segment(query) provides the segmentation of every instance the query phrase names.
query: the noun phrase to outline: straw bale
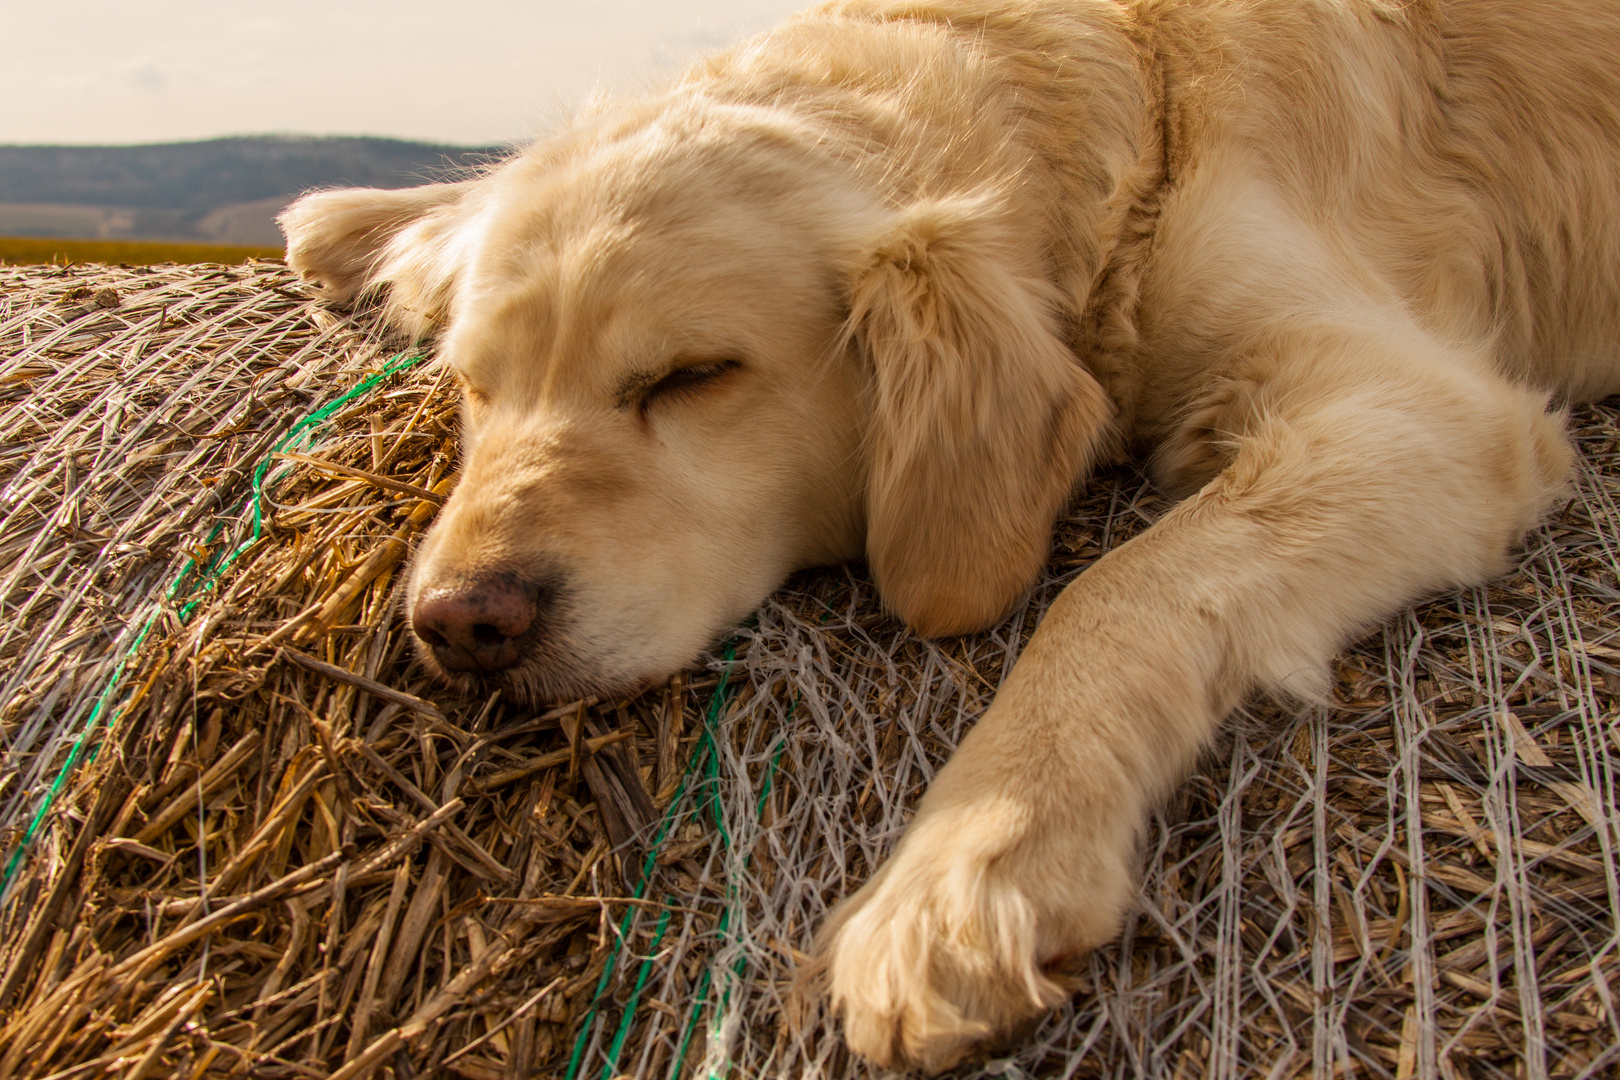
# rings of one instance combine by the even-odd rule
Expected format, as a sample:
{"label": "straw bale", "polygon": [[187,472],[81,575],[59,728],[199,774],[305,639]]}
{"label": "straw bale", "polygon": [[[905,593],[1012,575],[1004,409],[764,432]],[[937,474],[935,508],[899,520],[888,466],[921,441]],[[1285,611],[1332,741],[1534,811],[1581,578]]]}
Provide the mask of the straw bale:
{"label": "straw bale", "polygon": [[[985,705],[1053,596],[1095,559],[1152,523],[1165,500],[1132,472],[1099,477],[1061,525],[1046,579],[998,629],[966,638],[921,642],[884,614],[859,567],[800,574],[703,666],[633,700],[564,702],[540,709],[446,693],[415,665],[396,607],[401,560],[451,485],[456,404],[441,371],[425,364],[384,379],[270,459],[258,541],[245,508],[256,468],[301,418],[346,392],[396,354],[366,323],[317,313],[277,263],[237,268],[0,268],[0,591],[7,617],[0,626],[0,829],[10,855],[86,727],[94,728],[0,905],[0,1076],[686,1076],[690,1074],[863,1077],[821,1016],[789,1015],[792,970],[828,906],[864,879],[894,843],[916,798]],[[1530,537],[1511,577],[1407,610],[1339,661],[1333,701],[1302,708],[1255,700],[1233,721],[1144,839],[1142,896],[1120,941],[1089,958],[1083,991],[1009,1052],[962,1073],[1045,1076],[1608,1076],[1620,1069],[1619,817],[1614,794],[1620,664],[1620,571],[1614,554],[1620,411],[1607,405],[1575,414],[1581,466],[1569,501]],[[215,580],[181,571],[238,552]]]}

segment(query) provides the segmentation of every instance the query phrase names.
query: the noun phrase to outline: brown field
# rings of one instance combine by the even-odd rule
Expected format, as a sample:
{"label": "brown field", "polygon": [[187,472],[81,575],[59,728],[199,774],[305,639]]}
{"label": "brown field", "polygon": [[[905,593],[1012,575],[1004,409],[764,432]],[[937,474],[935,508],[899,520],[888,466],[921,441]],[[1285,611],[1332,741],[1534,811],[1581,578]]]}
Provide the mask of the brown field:
{"label": "brown field", "polygon": [[257,258],[281,258],[284,251],[278,247],[253,247],[118,240],[20,237],[0,237],[0,265],[90,263],[141,265],[164,263],[211,263],[234,264]]}

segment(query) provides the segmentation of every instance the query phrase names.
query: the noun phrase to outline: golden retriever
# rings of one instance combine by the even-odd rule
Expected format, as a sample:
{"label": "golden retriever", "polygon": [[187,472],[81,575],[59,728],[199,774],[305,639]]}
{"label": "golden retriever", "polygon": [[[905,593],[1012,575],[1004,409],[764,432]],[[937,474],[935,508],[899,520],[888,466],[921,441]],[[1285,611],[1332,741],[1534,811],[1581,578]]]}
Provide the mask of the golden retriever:
{"label": "golden retriever", "polygon": [[600,105],[475,181],[403,190],[309,194],[284,214],[290,262],[335,302],[375,293],[397,325],[437,343],[465,390],[464,472],[411,566],[409,612],[430,664],[535,699],[627,691],[685,666],[797,568],[865,556],[888,607],[923,636],[988,627],[1028,588],[1046,557],[1053,520],[1098,461],[1146,452],[1161,487],[1186,497],[1147,532],[1091,567],[1060,597],[988,711],[925,797],[891,860],[820,929],[816,965],[851,1047],[878,1063],[938,1070],[1060,1000],[1062,962],[1111,938],[1132,898],[1134,848],[1146,813],[1184,774],[1223,716],[1252,691],[1315,695],[1340,645],[1416,597],[1489,577],[1562,486],[1570,458],[1560,406],[1620,391],[1620,6],[1579,0],[848,0],[819,7],[694,68],[665,93]]}

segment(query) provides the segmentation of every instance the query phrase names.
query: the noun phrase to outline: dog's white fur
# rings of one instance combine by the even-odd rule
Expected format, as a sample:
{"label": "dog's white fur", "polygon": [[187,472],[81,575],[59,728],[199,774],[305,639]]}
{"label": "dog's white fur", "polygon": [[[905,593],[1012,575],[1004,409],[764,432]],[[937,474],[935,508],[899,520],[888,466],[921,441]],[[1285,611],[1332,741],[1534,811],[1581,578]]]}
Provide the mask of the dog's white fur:
{"label": "dog's white fur", "polygon": [[1146,812],[1179,780],[1222,717],[1251,691],[1319,692],[1325,664],[1347,639],[1417,596],[1489,577],[1559,489],[1571,459],[1556,404],[1620,391],[1620,9],[1576,0],[851,0],[825,6],[697,67],[664,95],[603,105],[477,181],[400,192],[342,191],[308,195],[285,214],[291,263],[340,302],[373,290],[411,333],[433,335],[467,389],[465,473],[413,564],[413,586],[492,568],[546,580],[555,600],[545,638],[505,685],[533,696],[628,688],[679,669],[797,567],[866,555],[888,605],[923,635],[960,633],[992,624],[1034,579],[1065,498],[1099,458],[1146,449],[1162,486],[1188,496],[1149,531],[1088,569],[1057,601],[992,706],[932,788],[891,860],[822,928],[817,959],[851,1047],[879,1062],[939,1069],[1062,997],[1051,967],[1112,937],[1131,898],[1133,848]]}

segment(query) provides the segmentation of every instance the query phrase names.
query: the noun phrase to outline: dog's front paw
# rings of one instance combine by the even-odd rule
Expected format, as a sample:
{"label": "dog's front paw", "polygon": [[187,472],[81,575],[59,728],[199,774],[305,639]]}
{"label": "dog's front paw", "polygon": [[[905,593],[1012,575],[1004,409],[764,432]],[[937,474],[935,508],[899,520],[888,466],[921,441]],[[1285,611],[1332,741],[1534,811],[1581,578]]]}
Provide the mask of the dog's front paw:
{"label": "dog's front paw", "polygon": [[852,1050],[880,1065],[893,1068],[919,1067],[931,1073],[948,1068],[975,1050],[1012,1031],[1064,997],[1062,989],[1043,974],[1036,963],[1035,916],[1027,900],[1014,890],[961,880],[922,881],[911,875],[880,876],[833,914],[838,924],[823,947],[831,1005],[841,1016],[846,1041]]}
{"label": "dog's front paw", "polygon": [[[1054,857],[1047,838],[1032,838],[1024,828],[991,815],[945,815],[916,823],[892,860],[858,892],[836,908],[817,940],[817,964],[833,1010],[841,1014],[846,1043],[856,1052],[882,1066],[938,1072],[1016,1032],[1068,994],[1049,974],[1051,966],[1079,955],[1113,938],[1133,887],[1127,861],[1116,852],[1092,851],[1090,858]],[[1067,837],[1085,847],[1088,838]]]}

